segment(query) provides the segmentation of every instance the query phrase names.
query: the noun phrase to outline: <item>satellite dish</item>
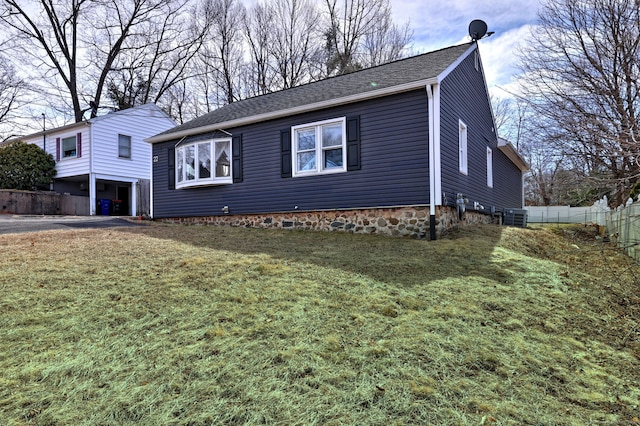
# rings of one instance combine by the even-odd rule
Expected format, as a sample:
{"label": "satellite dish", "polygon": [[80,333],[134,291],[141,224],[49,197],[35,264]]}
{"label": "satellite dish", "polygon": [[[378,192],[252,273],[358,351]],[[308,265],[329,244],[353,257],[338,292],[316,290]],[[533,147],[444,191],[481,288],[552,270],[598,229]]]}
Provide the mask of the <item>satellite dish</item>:
{"label": "satellite dish", "polygon": [[[473,20],[469,25],[469,36],[471,37],[472,41],[476,41],[484,37],[487,33],[487,29],[488,29],[487,25],[484,21],[480,20]],[[489,34],[490,35],[493,33]]]}

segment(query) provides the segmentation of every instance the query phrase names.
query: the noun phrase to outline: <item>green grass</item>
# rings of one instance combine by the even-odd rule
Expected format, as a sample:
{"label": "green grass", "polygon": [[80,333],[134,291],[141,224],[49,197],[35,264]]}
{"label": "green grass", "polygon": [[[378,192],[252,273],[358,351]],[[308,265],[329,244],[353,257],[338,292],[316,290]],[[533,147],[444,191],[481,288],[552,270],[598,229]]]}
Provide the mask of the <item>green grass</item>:
{"label": "green grass", "polygon": [[524,425],[640,424],[640,266],[599,241],[585,228],[523,230],[488,226],[462,230],[436,242],[361,235],[153,224],[147,227],[84,231],[76,230],[0,236],[0,425],[195,425],[218,424],[325,425]]}

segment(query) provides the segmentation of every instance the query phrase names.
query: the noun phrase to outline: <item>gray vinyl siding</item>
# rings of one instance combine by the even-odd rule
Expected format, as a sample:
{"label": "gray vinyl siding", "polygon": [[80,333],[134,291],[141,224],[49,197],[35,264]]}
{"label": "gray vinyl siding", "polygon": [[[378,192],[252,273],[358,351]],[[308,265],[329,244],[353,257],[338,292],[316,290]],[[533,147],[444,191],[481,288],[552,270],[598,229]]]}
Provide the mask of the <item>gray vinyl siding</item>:
{"label": "gray vinyl siding", "polygon": [[[154,218],[169,217],[221,215],[223,206],[228,206],[231,214],[282,212],[303,211],[429,204],[428,155],[428,108],[426,91],[419,90],[372,100],[232,129],[223,129],[235,135],[242,134],[243,154],[243,182],[226,185],[172,190],[168,189],[167,153],[178,141],[154,144],[153,155],[159,157],[153,168]],[[360,116],[361,170],[328,175],[282,178],[280,170],[280,131],[295,125],[354,115]]]}
{"label": "gray vinyl siding", "polygon": [[493,152],[494,162],[494,199],[496,204],[502,208],[523,208],[523,197],[522,174],[519,168],[515,167],[510,159],[499,150],[495,148]]}
{"label": "gray vinyl siding", "polygon": [[[488,209],[492,206],[499,210],[506,208],[520,206],[521,188],[520,170],[497,148],[497,136],[494,130],[489,100],[481,67],[476,71],[474,54],[471,54],[441,82],[441,156],[443,204],[455,205],[456,195],[461,192],[468,198],[470,204],[478,202]],[[459,172],[458,144],[459,127],[459,119],[466,123],[468,132],[467,151],[468,175]],[[487,187],[487,147],[491,148],[493,153],[493,188]]]}

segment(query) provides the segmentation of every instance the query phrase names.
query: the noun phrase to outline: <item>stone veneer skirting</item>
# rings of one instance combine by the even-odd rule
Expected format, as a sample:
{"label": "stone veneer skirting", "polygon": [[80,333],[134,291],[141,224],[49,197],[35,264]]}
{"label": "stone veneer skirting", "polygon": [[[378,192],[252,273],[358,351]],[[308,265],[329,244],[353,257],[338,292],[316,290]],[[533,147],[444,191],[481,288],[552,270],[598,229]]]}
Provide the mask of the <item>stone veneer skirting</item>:
{"label": "stone veneer skirting", "polygon": [[[379,234],[391,236],[401,236],[417,238],[429,238],[430,232],[430,218],[428,206],[411,206],[409,207],[378,208],[324,211],[275,213],[236,215],[231,214],[214,216],[196,217],[162,218],[160,221],[180,224],[226,226],[261,228],[296,229],[320,231],[339,231],[356,233]],[[438,237],[445,233],[450,229],[456,226],[483,223],[493,223],[493,218],[489,215],[468,211],[463,214],[462,221],[458,220],[458,215],[456,209],[451,207],[437,207],[436,212],[436,233]]]}

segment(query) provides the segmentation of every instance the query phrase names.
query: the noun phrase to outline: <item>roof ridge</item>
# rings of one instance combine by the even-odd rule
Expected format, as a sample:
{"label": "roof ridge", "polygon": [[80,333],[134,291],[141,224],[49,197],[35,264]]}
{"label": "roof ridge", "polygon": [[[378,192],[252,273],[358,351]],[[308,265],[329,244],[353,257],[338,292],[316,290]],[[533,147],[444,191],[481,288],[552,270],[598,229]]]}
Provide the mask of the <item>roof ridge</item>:
{"label": "roof ridge", "polygon": [[277,90],[272,92],[264,93],[223,105],[216,109],[224,108],[230,105],[240,103],[246,101],[263,97],[290,90],[336,79],[347,76],[352,76],[364,72],[410,60],[426,56],[446,50],[456,48],[462,46],[469,46],[473,44],[473,42],[466,42],[460,44],[448,46],[434,50],[402,58],[364,68],[342,74],[330,76],[317,80],[310,81],[294,86]]}

